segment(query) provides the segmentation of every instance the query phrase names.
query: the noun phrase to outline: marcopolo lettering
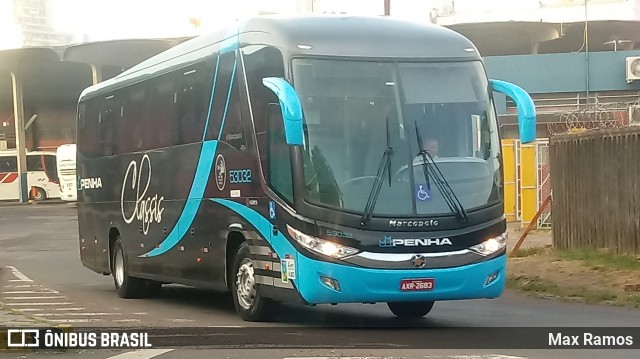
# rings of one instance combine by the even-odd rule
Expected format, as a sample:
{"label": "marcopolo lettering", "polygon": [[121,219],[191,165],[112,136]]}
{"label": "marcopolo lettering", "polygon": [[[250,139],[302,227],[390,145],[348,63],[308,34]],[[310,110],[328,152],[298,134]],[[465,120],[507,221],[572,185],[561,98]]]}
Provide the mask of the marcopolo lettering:
{"label": "marcopolo lettering", "polygon": [[389,220],[389,226],[398,228],[403,227],[418,227],[416,228],[425,227],[434,227],[439,225],[439,221],[431,219],[429,220]]}

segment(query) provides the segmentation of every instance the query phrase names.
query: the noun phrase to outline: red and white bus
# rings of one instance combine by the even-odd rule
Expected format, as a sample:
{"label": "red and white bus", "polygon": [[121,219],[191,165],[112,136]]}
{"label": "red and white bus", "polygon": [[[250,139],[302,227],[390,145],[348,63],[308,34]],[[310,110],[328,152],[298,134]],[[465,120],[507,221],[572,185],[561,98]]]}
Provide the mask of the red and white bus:
{"label": "red and white bus", "polygon": [[[35,151],[27,153],[27,182],[30,193],[30,198],[38,201],[50,198],[60,198],[59,182],[56,165],[56,152]],[[19,177],[17,165],[17,152],[13,150],[0,151],[0,200],[18,200],[20,195],[19,192]]]}

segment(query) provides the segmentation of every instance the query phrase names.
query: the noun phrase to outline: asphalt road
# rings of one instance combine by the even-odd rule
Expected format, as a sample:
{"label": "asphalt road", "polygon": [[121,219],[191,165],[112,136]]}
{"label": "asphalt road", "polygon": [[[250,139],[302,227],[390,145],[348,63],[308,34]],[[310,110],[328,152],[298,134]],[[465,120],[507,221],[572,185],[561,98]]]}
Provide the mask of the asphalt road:
{"label": "asphalt road", "polygon": [[[42,318],[54,324],[66,324],[78,328],[175,328],[174,333],[164,338],[175,338],[177,333],[192,333],[191,340],[179,342],[187,346],[166,352],[147,352],[134,354],[141,358],[211,357],[212,349],[215,357],[241,358],[330,357],[346,356],[361,357],[447,358],[452,356],[478,358],[502,358],[498,354],[508,357],[543,358],[640,358],[639,351],[623,350],[592,351],[574,350],[550,351],[526,349],[477,350],[461,347],[454,349],[445,341],[433,347],[440,340],[434,328],[449,327],[462,338],[475,338],[474,333],[490,333],[488,329],[454,329],[481,327],[586,327],[640,327],[640,312],[628,309],[535,299],[509,292],[494,300],[438,302],[427,318],[415,321],[400,321],[392,315],[384,304],[304,307],[287,305],[273,323],[247,323],[238,318],[234,311],[230,295],[178,286],[166,286],[159,298],[124,301],[116,296],[111,278],[96,274],[80,265],[75,207],[70,204],[10,205],[0,203],[0,266],[5,267],[0,301],[12,308]],[[69,350],[64,357],[105,358],[122,354],[124,359],[129,351],[111,350]],[[494,332],[512,343],[522,339],[526,333],[505,329]],[[190,349],[190,345],[200,345],[206,336],[196,332],[207,328],[215,338],[206,349]],[[3,353],[26,358],[46,356],[52,352],[36,353]],[[387,328],[372,333],[361,328]],[[228,337],[225,341],[219,338],[226,332]],[[261,329],[263,341],[251,339],[260,337]],[[254,352],[243,348],[258,348]]]}

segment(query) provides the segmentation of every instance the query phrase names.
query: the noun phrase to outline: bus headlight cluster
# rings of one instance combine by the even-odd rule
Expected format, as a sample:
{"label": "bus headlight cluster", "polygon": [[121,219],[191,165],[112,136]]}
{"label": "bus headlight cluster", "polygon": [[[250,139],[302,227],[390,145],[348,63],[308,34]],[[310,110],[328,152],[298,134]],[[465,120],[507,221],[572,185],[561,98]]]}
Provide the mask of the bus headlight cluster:
{"label": "bus headlight cluster", "polygon": [[305,234],[287,225],[288,233],[300,244],[304,247],[314,252],[334,258],[342,258],[358,253],[357,249],[339,244],[334,242],[311,236]]}
{"label": "bus headlight cluster", "polygon": [[507,231],[499,236],[489,239],[479,244],[470,247],[469,249],[481,255],[486,256],[497,252],[501,250],[506,247],[508,236]]}

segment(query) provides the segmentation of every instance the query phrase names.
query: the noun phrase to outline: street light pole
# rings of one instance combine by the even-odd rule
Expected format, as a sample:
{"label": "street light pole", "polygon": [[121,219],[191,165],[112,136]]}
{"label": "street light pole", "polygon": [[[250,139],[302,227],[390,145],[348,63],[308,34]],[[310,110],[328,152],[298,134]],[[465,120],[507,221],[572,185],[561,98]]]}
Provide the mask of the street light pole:
{"label": "street light pole", "polygon": [[384,12],[385,16],[390,16],[390,0],[384,0]]}

